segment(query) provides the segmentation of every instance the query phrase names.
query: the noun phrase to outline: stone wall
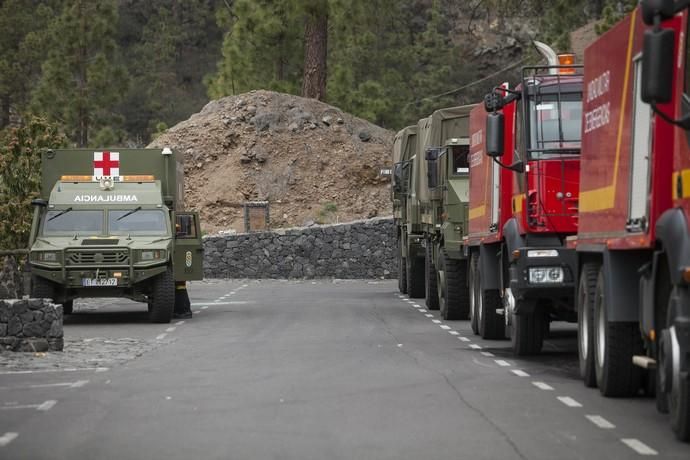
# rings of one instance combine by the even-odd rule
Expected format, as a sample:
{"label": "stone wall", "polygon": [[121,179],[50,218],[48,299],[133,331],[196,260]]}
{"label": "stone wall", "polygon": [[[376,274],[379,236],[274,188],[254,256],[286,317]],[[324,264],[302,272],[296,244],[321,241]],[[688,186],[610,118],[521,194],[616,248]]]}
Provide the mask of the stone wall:
{"label": "stone wall", "polygon": [[4,349],[14,351],[34,352],[53,351],[62,351],[64,346],[63,337],[63,313],[62,306],[53,304],[47,299],[24,299],[20,300],[0,300],[0,346]]}
{"label": "stone wall", "polygon": [[291,279],[335,278],[350,279],[378,279],[396,276],[396,240],[395,229],[392,218],[380,218],[350,223],[242,234],[208,236],[204,238],[205,259],[204,264],[205,278],[268,278]]}
{"label": "stone wall", "polygon": [[24,293],[23,282],[23,277],[17,262],[17,259],[13,256],[6,256],[4,257],[0,257],[0,299],[6,299],[21,298]]}

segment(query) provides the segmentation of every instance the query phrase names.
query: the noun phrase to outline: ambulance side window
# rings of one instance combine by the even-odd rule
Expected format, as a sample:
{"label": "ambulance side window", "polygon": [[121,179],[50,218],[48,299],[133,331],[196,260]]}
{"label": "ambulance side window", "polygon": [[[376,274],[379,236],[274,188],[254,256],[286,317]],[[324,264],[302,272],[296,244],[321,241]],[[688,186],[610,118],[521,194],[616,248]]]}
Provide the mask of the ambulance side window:
{"label": "ambulance side window", "polygon": [[196,226],[195,222],[194,215],[190,214],[177,214],[176,217],[176,238],[188,238],[193,239],[197,237],[196,232]]}

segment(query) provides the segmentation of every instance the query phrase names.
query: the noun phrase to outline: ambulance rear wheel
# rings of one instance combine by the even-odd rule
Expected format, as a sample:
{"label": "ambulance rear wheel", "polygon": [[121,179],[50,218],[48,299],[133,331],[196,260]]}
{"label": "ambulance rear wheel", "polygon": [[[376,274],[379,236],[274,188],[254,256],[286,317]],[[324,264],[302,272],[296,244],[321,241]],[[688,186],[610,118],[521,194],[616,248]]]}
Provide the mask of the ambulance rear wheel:
{"label": "ambulance rear wheel", "polygon": [[512,314],[511,323],[511,340],[513,351],[516,356],[521,356],[532,355],[540,353],[543,345],[543,341],[546,329],[543,323],[548,319],[541,310],[538,309],[530,313]]}
{"label": "ambulance rear wheel", "polygon": [[586,387],[596,387],[596,378],[594,364],[594,337],[593,330],[594,300],[596,296],[596,287],[599,268],[598,264],[589,263],[585,263],[582,268],[577,296],[578,330],[578,350],[580,375]]}
{"label": "ambulance rear wheel", "polygon": [[505,335],[505,325],[504,318],[495,311],[502,308],[502,301],[498,289],[493,289],[485,290],[481,270],[476,270],[476,276],[478,280],[479,289],[477,295],[478,304],[477,307],[478,318],[477,318],[480,336],[485,339],[502,339]]}
{"label": "ambulance rear wheel", "polygon": [[157,323],[169,323],[172,317],[175,297],[175,286],[173,278],[172,270],[169,266],[166,271],[155,278],[153,282],[153,286],[151,298],[151,309],[149,315],[150,322]]}
{"label": "ambulance rear wheel", "polygon": [[425,257],[425,293],[426,305],[429,310],[439,310],[439,304],[437,282],[437,272],[435,264],[433,262],[433,252],[432,243],[428,242],[425,251],[426,256]]}
{"label": "ambulance rear wheel", "polygon": [[474,251],[470,257],[469,278],[469,317],[472,330],[475,335],[479,334],[478,317],[478,297],[479,287],[477,274],[478,268],[478,254]]}
{"label": "ambulance rear wheel", "polygon": [[470,291],[467,280],[467,264],[465,260],[451,259],[442,249],[439,257],[438,284],[438,294],[441,317],[446,320],[463,320],[468,318],[470,306]]}
{"label": "ambulance rear wheel", "polygon": [[602,395],[609,397],[628,397],[637,393],[641,380],[641,369],[634,365],[632,359],[634,354],[638,354],[642,347],[638,324],[633,322],[617,322],[609,321],[607,311],[607,303],[611,301],[605,297],[605,285],[606,281],[602,270],[600,270],[597,280],[594,305],[594,342],[596,382]]}

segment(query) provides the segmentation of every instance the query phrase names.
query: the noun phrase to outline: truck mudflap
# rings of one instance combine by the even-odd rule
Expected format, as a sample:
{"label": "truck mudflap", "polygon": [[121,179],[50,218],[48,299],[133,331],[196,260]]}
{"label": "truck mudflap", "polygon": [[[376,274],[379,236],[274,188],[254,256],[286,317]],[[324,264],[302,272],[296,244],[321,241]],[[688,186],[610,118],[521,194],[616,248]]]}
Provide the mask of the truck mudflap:
{"label": "truck mudflap", "polygon": [[[32,274],[44,278],[61,285],[66,289],[77,289],[86,288],[93,289],[130,288],[137,284],[152,278],[166,271],[167,265],[143,268],[102,268],[50,270],[36,267],[32,267]],[[117,280],[113,285],[106,281],[101,284],[95,282],[92,280],[111,280],[113,279]]]}
{"label": "truck mudflap", "polygon": [[577,255],[575,250],[562,247],[524,247],[513,251],[513,262],[510,268],[510,290],[516,301],[515,314],[530,313],[536,306],[536,301],[542,299],[552,300],[556,304],[562,303],[566,304],[571,303],[574,298],[577,263]]}

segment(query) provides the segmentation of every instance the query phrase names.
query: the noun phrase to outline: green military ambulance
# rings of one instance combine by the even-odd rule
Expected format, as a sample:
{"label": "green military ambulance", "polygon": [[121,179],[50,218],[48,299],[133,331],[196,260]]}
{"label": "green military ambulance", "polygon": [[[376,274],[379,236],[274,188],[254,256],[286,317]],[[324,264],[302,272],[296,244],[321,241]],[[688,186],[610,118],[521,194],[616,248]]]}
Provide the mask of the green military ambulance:
{"label": "green military ambulance", "polygon": [[168,323],[173,313],[176,282],[203,279],[203,251],[198,214],[184,211],[184,168],[181,154],[165,149],[117,149],[109,151],[96,151],[83,149],[49,150],[42,154],[42,179],[41,198],[33,201],[34,211],[30,244],[30,260],[32,275],[32,293],[34,297],[51,298],[62,304],[65,314],[72,313],[73,299],[96,297],[123,297],[148,304],[150,321]]}

